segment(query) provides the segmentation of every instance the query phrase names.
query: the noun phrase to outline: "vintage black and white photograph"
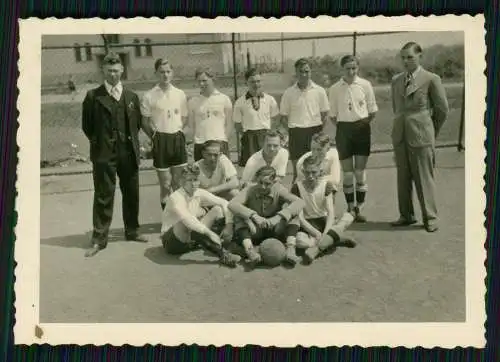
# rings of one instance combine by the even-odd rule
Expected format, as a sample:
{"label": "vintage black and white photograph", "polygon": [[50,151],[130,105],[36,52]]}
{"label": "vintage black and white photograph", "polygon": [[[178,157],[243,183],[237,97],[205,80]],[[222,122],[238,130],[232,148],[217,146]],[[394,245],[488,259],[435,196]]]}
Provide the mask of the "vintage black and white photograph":
{"label": "vintage black and white photograph", "polygon": [[[213,324],[228,325],[252,324],[254,339],[260,333],[268,333],[269,345],[288,338],[294,344],[336,343],[335,335],[301,339],[319,326],[383,326],[367,331],[365,343],[355,336],[337,340],[357,344],[381,342],[408,345],[443,345],[429,335],[449,337],[453,346],[483,344],[484,290],[484,197],[482,193],[485,93],[483,24],[478,18],[453,16],[440,18],[370,19],[342,18],[271,20],[193,20],[171,22],[159,19],[107,20],[94,27],[90,20],[27,21],[21,41],[20,132],[20,164],[29,170],[20,178],[18,190],[37,199],[18,206],[20,221],[16,234],[17,283],[27,282],[33,300],[19,301],[29,307],[30,330],[22,340],[59,343],[65,340],[109,343],[103,326],[121,324],[122,343],[144,343],[144,336],[132,324],[186,328]],[[428,328],[421,340],[402,337],[419,326]],[[289,325],[275,331],[263,327],[270,323]],[[31,254],[35,264],[23,263],[23,253]],[[92,332],[76,332],[77,325],[91,326]],[[228,344],[237,332],[226,329]],[[26,212],[31,212],[31,222],[21,223]],[[218,332],[208,329],[204,342]]]}

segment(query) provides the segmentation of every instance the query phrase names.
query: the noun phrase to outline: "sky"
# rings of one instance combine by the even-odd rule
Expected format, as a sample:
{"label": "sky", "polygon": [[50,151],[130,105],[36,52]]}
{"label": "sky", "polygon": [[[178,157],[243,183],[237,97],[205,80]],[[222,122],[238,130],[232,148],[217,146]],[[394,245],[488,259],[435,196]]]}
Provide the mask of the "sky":
{"label": "sky", "polygon": [[[392,34],[360,36],[357,39],[357,54],[385,49],[392,50],[397,50],[408,41],[414,41],[420,44],[424,48],[439,44],[446,45],[464,44],[464,36],[463,32],[423,32],[411,32]],[[249,40],[256,39],[277,39],[277,42],[248,43],[243,46],[248,46],[253,59],[268,54],[279,62],[281,59],[281,52],[280,33],[247,33],[243,36]],[[316,56],[345,54],[352,53],[353,47],[353,40],[351,36],[346,38],[335,38],[315,40],[315,46]],[[284,41],[284,58],[296,59],[303,56],[309,56],[313,55],[313,40],[295,40],[293,41]],[[292,37],[317,36],[325,35],[342,34],[340,33],[285,33],[283,38]]]}

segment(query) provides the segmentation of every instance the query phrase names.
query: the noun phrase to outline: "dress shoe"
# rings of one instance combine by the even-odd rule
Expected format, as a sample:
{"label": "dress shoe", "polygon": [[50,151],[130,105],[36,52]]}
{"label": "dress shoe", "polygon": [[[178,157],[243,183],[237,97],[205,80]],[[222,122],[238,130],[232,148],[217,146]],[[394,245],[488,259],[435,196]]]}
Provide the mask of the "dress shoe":
{"label": "dress shoe", "polygon": [[427,224],[429,225],[425,225],[425,227],[426,231],[430,233],[435,232],[439,229],[438,226],[439,225],[433,224]]}
{"label": "dress shoe", "polygon": [[148,241],[148,239],[144,236],[136,232],[132,232],[134,233],[126,233],[125,235],[125,239],[128,241],[134,241],[138,242],[147,243]]}
{"label": "dress shoe", "polygon": [[405,218],[399,218],[399,219],[391,223],[391,226],[395,227],[399,227],[408,226],[415,224],[417,221],[414,219],[409,220]]}
{"label": "dress shoe", "polygon": [[96,255],[97,253],[103,249],[100,245],[96,244],[93,244],[91,248],[87,249],[85,253],[85,257],[92,257]]}

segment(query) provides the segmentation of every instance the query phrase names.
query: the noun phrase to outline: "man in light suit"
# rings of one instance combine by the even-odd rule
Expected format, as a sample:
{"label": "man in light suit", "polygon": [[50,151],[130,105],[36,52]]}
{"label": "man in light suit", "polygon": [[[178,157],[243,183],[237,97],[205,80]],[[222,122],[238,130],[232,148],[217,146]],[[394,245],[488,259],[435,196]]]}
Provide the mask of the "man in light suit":
{"label": "man in light suit", "polygon": [[422,68],[420,64],[422,49],[417,43],[409,42],[399,51],[406,72],[394,76],[391,87],[393,109],[395,116],[392,134],[397,170],[398,198],[400,218],[391,224],[395,227],[410,225],[416,223],[412,198],[412,191],[414,182],[422,211],[424,228],[429,232],[434,232],[438,230],[438,214],[435,197],[436,190],[434,177],[435,159],[435,140],[448,115],[448,104],[444,88],[439,76]]}
{"label": "man in light suit", "polygon": [[148,241],[139,232],[138,214],[139,210],[139,165],[140,161],[138,133],[141,126],[140,102],[137,94],[124,88],[120,80],[124,68],[118,54],[110,53],[103,59],[103,68],[105,80],[103,85],[88,92],[83,102],[82,111],[82,129],[90,143],[90,157],[93,167],[94,194],[93,211],[93,232],[90,249],[86,251],[85,256],[92,257],[107,246],[108,234],[112,218],[117,174],[122,195],[122,209],[126,240],[144,242]]}

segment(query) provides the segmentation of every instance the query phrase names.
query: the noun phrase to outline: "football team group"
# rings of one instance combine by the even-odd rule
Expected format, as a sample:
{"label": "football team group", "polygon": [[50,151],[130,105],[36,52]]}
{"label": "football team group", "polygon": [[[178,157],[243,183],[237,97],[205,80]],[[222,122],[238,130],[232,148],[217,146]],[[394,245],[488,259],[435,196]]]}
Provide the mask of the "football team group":
{"label": "football team group", "polygon": [[[92,243],[85,256],[93,256],[106,247],[113,211],[116,176],[123,197],[122,208],[126,240],[144,242],[149,240],[139,233],[139,131],[143,130],[151,140],[154,166],[157,172],[160,188],[161,222],[161,241],[167,253],[178,255],[200,248],[215,254],[223,265],[234,267],[244,258],[252,266],[264,261],[260,245],[268,239],[279,240],[284,248],[284,262],[293,266],[300,260],[297,249],[303,249],[304,262],[310,264],[320,255],[338,246],[355,247],[355,241],[344,236],[344,231],[354,222],[366,222],[364,207],[368,188],[366,167],[371,147],[371,124],[375,119],[378,108],[371,82],[358,76],[359,62],[355,56],[347,55],[339,60],[344,73],[341,79],[326,89],[311,80],[311,64],[305,57],[295,62],[296,82],[283,93],[280,104],[270,95],[262,90],[261,75],[256,69],[248,69],[245,74],[248,91],[232,104],[231,98],[216,89],[214,73],[208,68],[199,68],[195,74],[201,92],[188,100],[185,93],[172,84],[173,67],[166,58],[157,59],[153,65],[159,82],[141,98],[120,83],[123,67],[119,56],[110,52],[103,61],[104,84],[88,92],[83,103],[82,128],[89,141],[94,183]],[[438,228],[438,213],[435,200],[435,140],[448,115],[448,103],[440,77],[420,66],[422,48],[412,41],[401,48],[400,55],[405,71],[394,77],[390,86],[394,116],[392,136],[397,172],[399,218],[391,224],[395,227],[416,224],[412,198],[414,184],[421,208],[424,230],[434,233]],[[235,131],[241,144],[240,165],[243,169],[240,176],[229,156],[229,141]],[[336,219],[335,198],[339,190],[343,191],[348,209]],[[289,160],[293,167],[293,180],[290,188],[283,183]],[[334,139],[323,129],[330,122],[336,125]],[[189,154],[186,138],[190,138],[194,144],[193,160]]]}

